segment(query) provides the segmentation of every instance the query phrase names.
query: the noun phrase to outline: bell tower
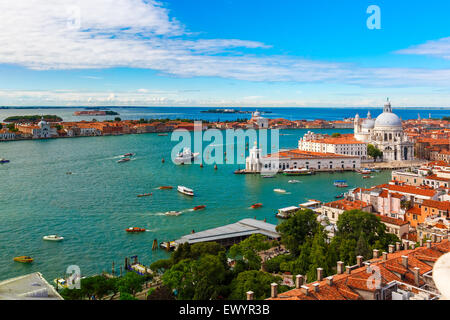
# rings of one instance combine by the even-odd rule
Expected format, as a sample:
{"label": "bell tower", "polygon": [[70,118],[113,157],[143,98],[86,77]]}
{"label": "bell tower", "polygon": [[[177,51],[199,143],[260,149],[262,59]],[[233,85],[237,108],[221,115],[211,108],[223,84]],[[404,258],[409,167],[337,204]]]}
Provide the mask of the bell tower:
{"label": "bell tower", "polygon": [[384,106],[383,112],[392,113],[392,109],[391,104],[389,98],[387,98],[387,100]]}

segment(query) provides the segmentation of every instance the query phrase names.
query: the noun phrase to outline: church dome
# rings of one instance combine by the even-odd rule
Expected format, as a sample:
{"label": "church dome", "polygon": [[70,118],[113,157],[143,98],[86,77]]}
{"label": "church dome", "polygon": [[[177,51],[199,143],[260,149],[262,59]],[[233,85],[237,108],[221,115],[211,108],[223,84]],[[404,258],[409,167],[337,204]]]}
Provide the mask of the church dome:
{"label": "church dome", "polygon": [[379,115],[376,119],[375,123],[375,127],[402,127],[402,124],[400,118],[395,114],[391,112],[383,112],[383,113]]}
{"label": "church dome", "polygon": [[375,120],[373,119],[367,119],[365,120],[364,120],[362,124],[362,128],[369,129],[373,129],[375,125]]}

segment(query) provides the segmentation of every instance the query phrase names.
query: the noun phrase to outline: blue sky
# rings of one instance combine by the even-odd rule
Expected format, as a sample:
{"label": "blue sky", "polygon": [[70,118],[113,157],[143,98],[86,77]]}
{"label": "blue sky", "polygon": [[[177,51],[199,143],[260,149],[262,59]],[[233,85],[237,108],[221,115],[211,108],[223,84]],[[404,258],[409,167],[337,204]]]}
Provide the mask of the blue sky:
{"label": "blue sky", "polygon": [[[32,6],[24,0],[0,3],[0,105],[68,105],[231,106],[293,107],[298,106],[337,107],[352,106],[371,107],[381,105],[388,95],[395,106],[450,107],[450,2],[443,0],[416,1],[314,0],[259,1],[249,0],[184,0],[161,1],[145,0],[65,0],[36,0]],[[368,30],[366,23],[370,15],[366,11],[369,5],[378,5],[381,13],[381,30]]]}

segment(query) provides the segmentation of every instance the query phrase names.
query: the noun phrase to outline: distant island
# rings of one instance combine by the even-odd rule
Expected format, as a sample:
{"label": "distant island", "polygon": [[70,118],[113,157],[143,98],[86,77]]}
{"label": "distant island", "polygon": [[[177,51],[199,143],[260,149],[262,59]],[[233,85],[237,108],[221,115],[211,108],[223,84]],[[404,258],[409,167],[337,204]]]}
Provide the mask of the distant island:
{"label": "distant island", "polygon": [[[254,112],[252,111],[245,111],[234,109],[211,109],[207,110],[203,110],[199,112],[204,113],[225,113],[232,114],[236,113],[247,114]],[[262,111],[261,114],[269,113],[273,113],[270,111]]]}
{"label": "distant island", "polygon": [[83,111],[76,111],[74,112],[74,116],[105,116],[114,115],[118,115],[120,114],[114,111],[104,110],[85,110]]}
{"label": "distant island", "polygon": [[60,117],[56,115],[21,115],[19,116],[11,116],[5,119],[4,118],[4,122],[9,123],[13,122],[16,123],[33,122],[37,122],[43,119],[48,122],[60,122],[64,120]]}

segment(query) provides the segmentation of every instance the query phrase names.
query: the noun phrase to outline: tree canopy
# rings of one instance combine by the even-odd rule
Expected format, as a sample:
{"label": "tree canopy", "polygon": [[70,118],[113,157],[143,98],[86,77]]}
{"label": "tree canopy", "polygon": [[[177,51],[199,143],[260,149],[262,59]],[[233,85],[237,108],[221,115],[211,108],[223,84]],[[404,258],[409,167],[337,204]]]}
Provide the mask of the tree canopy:
{"label": "tree canopy", "polygon": [[316,214],[312,210],[306,209],[308,210],[300,210],[291,217],[280,224],[276,228],[277,231],[281,233],[281,241],[286,247],[294,256],[298,256],[300,252],[299,248],[308,238],[312,238],[317,230],[318,226]]}
{"label": "tree canopy", "polygon": [[383,152],[373,145],[372,144],[368,144],[367,149],[367,154],[376,160],[378,159],[376,158],[382,158],[383,156]]}

